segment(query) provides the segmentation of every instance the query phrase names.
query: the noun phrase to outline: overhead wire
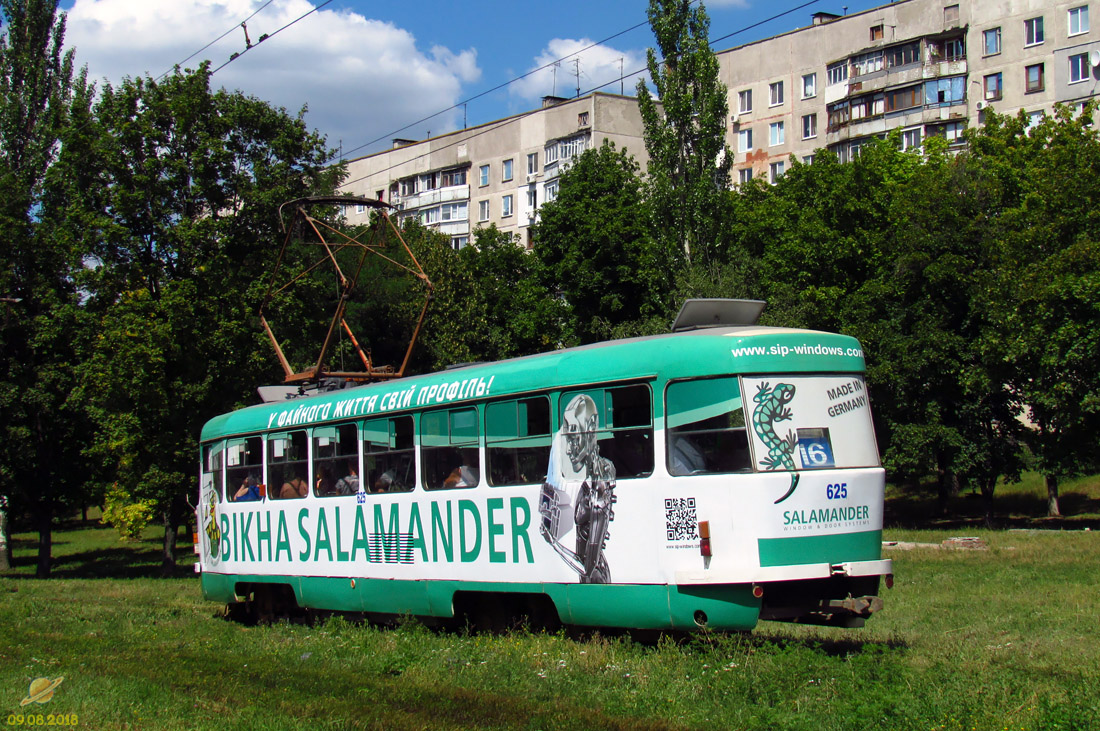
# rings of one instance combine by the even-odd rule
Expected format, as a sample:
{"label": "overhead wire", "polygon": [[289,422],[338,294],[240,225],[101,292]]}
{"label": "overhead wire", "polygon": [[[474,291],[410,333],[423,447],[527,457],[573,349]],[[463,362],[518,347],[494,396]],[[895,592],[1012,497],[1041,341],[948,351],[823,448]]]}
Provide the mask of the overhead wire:
{"label": "overhead wire", "polygon": [[[507,123],[533,115],[540,111],[539,109],[533,109],[523,113],[500,120],[495,123],[491,122],[486,124],[486,128],[469,135],[465,135],[459,140],[437,147],[435,147],[419,155],[392,164],[387,167],[372,172],[362,176],[345,182],[341,184],[341,188],[345,188],[348,186],[361,181],[378,174],[389,172],[410,162],[423,158],[466,142],[470,140],[493,131]],[[810,0],[798,6],[789,9],[752,24],[743,27],[733,32],[710,41],[708,45],[712,47],[719,42],[748,31],[759,26],[773,21],[792,13],[803,9],[820,1],[821,0]],[[592,93],[612,84],[618,80],[614,79],[599,85],[588,89],[578,96],[583,96]],[[646,66],[631,72],[623,77],[626,78],[639,74],[647,70]],[[549,64],[536,70],[541,70],[553,64]],[[624,31],[615,35],[619,35],[629,31]],[[639,26],[634,26],[631,31]],[[363,145],[373,144],[373,142]]]}
{"label": "overhead wire", "polygon": [[239,58],[249,51],[283,31],[317,11],[330,4],[333,0],[325,0],[325,1],[313,7],[307,12],[290,22],[270,33],[261,35],[256,42],[247,46],[242,52],[232,54],[229,59],[218,67],[211,71],[211,75],[215,74],[226,66]]}
{"label": "overhead wire", "polygon": [[188,61],[209,48],[235,31],[261,12],[271,4],[275,0],[269,0],[240,23],[233,26],[220,36],[216,38],[203,47],[174,65],[159,76],[155,81],[159,81],[168,75],[176,68],[181,66]]}

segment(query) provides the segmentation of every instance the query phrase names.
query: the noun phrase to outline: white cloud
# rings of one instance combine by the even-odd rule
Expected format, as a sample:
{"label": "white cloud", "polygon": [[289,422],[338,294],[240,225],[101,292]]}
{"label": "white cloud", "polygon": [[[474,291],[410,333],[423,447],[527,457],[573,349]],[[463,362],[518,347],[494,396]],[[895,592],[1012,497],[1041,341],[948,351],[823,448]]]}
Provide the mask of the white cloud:
{"label": "white cloud", "polygon": [[[553,39],[534,61],[531,69],[540,69],[511,85],[509,93],[531,103],[543,96],[552,95],[571,97],[576,95],[578,83],[577,73],[579,69],[579,85],[581,94],[597,88],[608,93],[620,93],[621,88],[627,95],[633,95],[638,78],[647,78],[644,51],[623,51],[604,45],[592,46],[592,41],[587,39]],[[541,68],[561,59],[559,65]],[[620,74],[624,77],[620,86]]]}
{"label": "white cloud", "polygon": [[[356,147],[458,102],[464,85],[480,79],[476,49],[455,51],[438,45],[425,52],[417,48],[415,36],[402,28],[346,10],[319,10],[261,43],[260,37],[274,32],[308,12],[313,5],[305,0],[282,0],[270,5],[247,22],[252,48],[216,73],[211,84],[239,90],[295,112],[307,104],[307,123],[327,135],[330,146]],[[244,30],[235,26],[261,7],[263,0],[174,0],[154,3],[147,0],[75,0],[67,19],[67,46],[75,48],[77,65],[88,65],[90,80],[117,82],[127,76],[160,75],[231,28],[230,34],[183,65],[191,69],[207,58],[215,69],[246,48]],[[446,113],[394,136],[421,137],[430,129],[435,134],[455,129],[461,119],[459,110]]]}

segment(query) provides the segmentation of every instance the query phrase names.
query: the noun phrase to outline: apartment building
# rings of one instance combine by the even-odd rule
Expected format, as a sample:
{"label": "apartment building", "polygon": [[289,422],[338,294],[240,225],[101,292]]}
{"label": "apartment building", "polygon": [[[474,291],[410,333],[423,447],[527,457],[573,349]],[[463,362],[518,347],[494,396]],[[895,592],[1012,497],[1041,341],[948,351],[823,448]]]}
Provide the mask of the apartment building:
{"label": "apartment building", "polygon": [[817,149],[828,148],[847,161],[868,141],[900,127],[903,147],[919,146],[926,137],[937,135],[958,146],[966,126],[982,122],[987,109],[1013,114],[1022,109],[1036,122],[1057,103],[1078,104],[1097,94],[1100,77],[1100,35],[1090,24],[1090,3],[1029,0],[903,0],[853,15],[814,14],[811,26],[718,53],[722,77],[729,90],[730,126],[727,139],[735,155],[733,178],[739,184],[764,175],[771,183],[784,172],[791,156],[810,163]]}
{"label": "apartment building", "polygon": [[[348,162],[349,175],[342,192],[383,200],[399,208],[398,218],[416,217],[427,226],[449,236],[455,249],[468,245],[473,229],[494,224],[503,231],[514,234],[529,248],[539,206],[556,197],[559,177],[576,155],[607,140],[628,151],[644,165],[647,158],[641,133],[642,126],[636,100],[629,97],[598,92],[572,99],[546,96],[540,109],[422,141],[395,140],[393,149],[352,160]],[[359,223],[367,219],[369,211],[353,207],[345,211],[349,223]]]}
{"label": "apartment building", "polygon": [[[727,140],[734,157],[732,176],[734,185],[761,177],[773,182],[786,171],[791,156],[810,163],[817,149],[827,148],[849,161],[862,144],[900,128],[902,145],[914,148],[933,135],[960,147],[966,126],[981,123],[988,109],[1014,114],[1022,109],[1036,122],[1057,103],[1078,104],[1100,93],[1100,32],[1093,28],[1099,0],[901,0],[850,16],[816,12],[807,27],[717,53],[721,79],[728,89],[730,117]],[[393,149],[350,161],[345,192],[384,200],[399,208],[399,217],[413,217],[449,236],[455,249],[469,244],[474,228],[495,224],[529,246],[539,206],[557,196],[558,178],[574,156],[606,139],[635,155],[644,169],[647,157],[635,98],[598,92],[574,99],[546,97],[540,109],[422,141],[395,140]],[[368,211],[348,210],[351,223],[365,221]]]}

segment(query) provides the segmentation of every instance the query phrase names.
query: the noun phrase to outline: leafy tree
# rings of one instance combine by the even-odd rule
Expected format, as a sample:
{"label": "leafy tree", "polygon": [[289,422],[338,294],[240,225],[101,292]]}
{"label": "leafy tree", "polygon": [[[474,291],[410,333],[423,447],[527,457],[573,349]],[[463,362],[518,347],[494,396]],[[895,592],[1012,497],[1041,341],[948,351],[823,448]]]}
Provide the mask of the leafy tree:
{"label": "leafy tree", "polygon": [[561,294],[570,311],[571,329],[582,344],[608,338],[616,326],[667,312],[666,294],[669,290],[670,268],[668,257],[659,249],[650,234],[635,160],[624,150],[618,150],[607,141],[600,148],[585,150],[561,177],[558,197],[540,208],[540,221],[536,227],[534,251],[550,290]]}
{"label": "leafy tree", "polygon": [[484,309],[483,322],[485,346],[480,355],[484,360],[496,360],[549,351],[561,346],[570,336],[565,330],[565,305],[544,286],[540,259],[518,247],[513,237],[492,227],[475,231],[475,246],[461,249],[459,256],[478,284]]}
{"label": "leafy tree", "polygon": [[79,185],[89,220],[87,234],[98,265],[86,272],[87,310],[95,319],[95,340],[82,367],[82,393],[100,426],[93,452],[114,467],[119,484],[137,500],[154,500],[165,527],[164,569],[173,568],[176,528],[186,514],[185,498],[192,486],[198,435],[204,420],[250,400],[255,385],[277,375],[269,345],[254,320],[282,234],[278,229],[278,206],[287,200],[331,191],[343,170],[323,166],[327,155],[323,139],[308,131],[302,119],[239,93],[210,90],[210,71],[205,65],[195,72],[176,72],[160,83],[147,79],[126,79],[119,87],[106,86],[95,106],[95,137],[87,151],[72,150],[91,159],[98,174]]}
{"label": "leafy tree", "polygon": [[724,141],[728,113],[727,90],[719,77],[719,63],[709,44],[709,20],[702,2],[687,0],[650,0],[648,14],[661,58],[653,48],[647,50],[647,65],[658,99],[653,99],[644,80],[639,82],[637,92],[648,157],[647,197],[650,202],[654,235],[664,245],[689,262],[708,266],[721,258],[733,156]]}
{"label": "leafy tree", "polygon": [[88,434],[81,401],[72,398],[77,290],[73,277],[84,252],[62,226],[68,203],[61,189],[66,177],[55,170],[59,148],[72,142],[79,126],[72,123],[74,112],[87,107],[89,95],[84,73],[74,71],[72,52],[62,53],[65,30],[64,15],[58,16],[56,0],[0,0],[0,12],[8,27],[0,39],[0,299],[0,411],[3,415],[4,450],[0,456],[0,487],[16,514],[28,511],[39,534],[37,576],[49,575],[53,520],[62,504],[76,502],[87,475],[81,451]]}
{"label": "leafy tree", "polygon": [[982,300],[991,324],[990,342],[1008,365],[1007,380],[1014,396],[1024,404],[1032,427],[1029,436],[1038,467],[1047,482],[1049,515],[1059,516],[1058,485],[1063,478],[1098,469],[1096,434],[1100,431],[1100,311],[1100,216],[1096,208],[1100,187],[1095,171],[1100,163],[1100,136],[1093,126],[1094,103],[1076,116],[1065,106],[1036,126],[1030,126],[1022,112],[1015,118],[989,114],[985,127],[970,134],[970,163],[988,184],[993,215],[987,218],[988,245],[994,265]]}

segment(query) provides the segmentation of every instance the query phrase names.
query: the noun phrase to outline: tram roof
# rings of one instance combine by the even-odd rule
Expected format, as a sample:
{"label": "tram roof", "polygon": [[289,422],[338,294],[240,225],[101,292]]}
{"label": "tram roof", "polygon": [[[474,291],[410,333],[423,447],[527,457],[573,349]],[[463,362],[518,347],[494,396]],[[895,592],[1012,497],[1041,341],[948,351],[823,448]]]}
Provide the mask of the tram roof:
{"label": "tram roof", "polygon": [[384,416],[418,408],[449,407],[497,397],[610,382],[659,378],[670,379],[748,373],[832,372],[863,372],[865,365],[859,342],[849,336],[810,330],[756,326],[729,326],[705,328],[602,342],[494,362],[471,364],[421,375],[247,407],[212,418],[202,427],[202,441],[226,436]]}

